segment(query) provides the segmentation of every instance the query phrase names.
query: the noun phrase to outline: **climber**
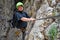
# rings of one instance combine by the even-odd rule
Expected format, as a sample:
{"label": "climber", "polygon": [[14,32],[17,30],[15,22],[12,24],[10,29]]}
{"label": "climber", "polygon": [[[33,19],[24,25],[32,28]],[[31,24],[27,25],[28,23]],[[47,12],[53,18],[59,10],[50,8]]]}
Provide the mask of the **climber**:
{"label": "climber", "polygon": [[20,29],[22,32],[25,32],[27,26],[27,22],[30,21],[35,21],[35,18],[31,18],[30,15],[29,17],[27,13],[23,11],[24,7],[23,9],[23,3],[22,2],[18,2],[16,5],[16,9],[17,9],[15,13],[17,25],[16,28]]}
{"label": "climber", "polygon": [[27,27],[27,22],[30,21],[34,21],[36,19],[29,17],[31,16],[28,16],[26,12],[23,11],[23,3],[22,2],[18,2],[16,5],[17,12],[16,10],[15,15],[17,18],[18,25],[16,27],[21,29],[22,28],[23,29]]}

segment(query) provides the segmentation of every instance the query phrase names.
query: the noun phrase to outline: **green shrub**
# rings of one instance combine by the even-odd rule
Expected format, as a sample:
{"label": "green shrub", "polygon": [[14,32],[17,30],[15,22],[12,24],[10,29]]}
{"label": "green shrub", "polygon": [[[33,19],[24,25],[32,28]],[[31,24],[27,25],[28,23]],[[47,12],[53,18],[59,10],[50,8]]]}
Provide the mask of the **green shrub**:
{"label": "green shrub", "polygon": [[49,35],[50,40],[54,40],[57,36],[57,27],[54,25],[52,25],[51,28],[48,33]]}

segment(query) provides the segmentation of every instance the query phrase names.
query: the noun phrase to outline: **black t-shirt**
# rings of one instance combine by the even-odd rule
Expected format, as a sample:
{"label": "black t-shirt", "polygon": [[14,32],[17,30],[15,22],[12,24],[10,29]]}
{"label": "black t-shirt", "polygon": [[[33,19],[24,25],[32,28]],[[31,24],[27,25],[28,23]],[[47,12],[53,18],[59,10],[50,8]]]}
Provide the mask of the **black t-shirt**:
{"label": "black t-shirt", "polygon": [[15,14],[15,15],[17,18],[17,20],[16,20],[18,23],[17,28],[26,27],[27,27],[27,22],[20,20],[22,17],[30,18],[27,14],[26,12],[21,12],[17,11]]}

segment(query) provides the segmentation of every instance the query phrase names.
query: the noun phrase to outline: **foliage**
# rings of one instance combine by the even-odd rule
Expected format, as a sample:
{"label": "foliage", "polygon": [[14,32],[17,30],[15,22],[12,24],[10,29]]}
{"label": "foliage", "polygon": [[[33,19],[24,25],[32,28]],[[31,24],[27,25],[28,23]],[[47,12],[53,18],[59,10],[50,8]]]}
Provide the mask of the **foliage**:
{"label": "foliage", "polygon": [[54,25],[52,25],[51,28],[48,33],[50,38],[50,40],[54,40],[56,38],[57,34],[57,27]]}

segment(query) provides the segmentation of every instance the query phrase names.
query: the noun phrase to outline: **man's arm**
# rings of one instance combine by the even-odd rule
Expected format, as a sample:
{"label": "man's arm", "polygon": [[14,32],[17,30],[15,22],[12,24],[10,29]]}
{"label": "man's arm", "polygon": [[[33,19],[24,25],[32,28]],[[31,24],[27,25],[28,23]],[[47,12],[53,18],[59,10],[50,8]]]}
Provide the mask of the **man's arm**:
{"label": "man's arm", "polygon": [[29,21],[34,21],[36,19],[32,18],[28,18],[22,17],[21,20],[24,21],[28,22]]}

